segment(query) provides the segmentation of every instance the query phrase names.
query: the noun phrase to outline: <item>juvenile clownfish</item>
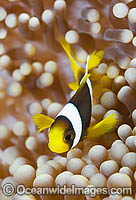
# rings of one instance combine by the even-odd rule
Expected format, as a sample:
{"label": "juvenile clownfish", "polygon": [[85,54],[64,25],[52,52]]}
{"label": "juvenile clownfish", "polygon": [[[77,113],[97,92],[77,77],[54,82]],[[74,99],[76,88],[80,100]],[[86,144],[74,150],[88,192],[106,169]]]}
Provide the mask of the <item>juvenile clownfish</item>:
{"label": "juvenile clownfish", "polygon": [[58,153],[63,153],[68,151],[72,148],[76,146],[82,140],[87,137],[91,140],[93,140],[111,131],[117,122],[117,118],[115,114],[112,114],[100,122],[93,126],[90,126],[91,115],[93,98],[91,82],[89,78],[91,74],[87,72],[89,72],[100,63],[103,57],[104,51],[94,52],[87,58],[87,62],[85,71],[78,65],[71,55],[71,48],[69,44],[64,40],[66,39],[61,39],[60,42],[62,47],[63,47],[69,58],[74,75],[76,81],[69,84],[70,88],[76,91],[74,95],[70,100],[57,115],[55,120],[45,115],[41,114],[37,114],[33,116],[33,120],[37,127],[39,132],[49,127],[49,141],[48,146],[51,151]]}

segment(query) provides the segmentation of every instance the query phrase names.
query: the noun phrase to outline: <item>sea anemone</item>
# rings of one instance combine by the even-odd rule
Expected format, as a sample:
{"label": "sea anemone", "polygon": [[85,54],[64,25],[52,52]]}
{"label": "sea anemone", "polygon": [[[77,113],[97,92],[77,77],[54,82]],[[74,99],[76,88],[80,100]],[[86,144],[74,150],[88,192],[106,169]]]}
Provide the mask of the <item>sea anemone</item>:
{"label": "sea anemone", "polygon": [[[0,195],[0,200],[48,200],[52,199],[61,200],[74,200],[78,199],[83,200],[122,200],[136,200],[136,85],[136,4],[135,0],[72,0],[0,0],[0,7],[0,114],[0,180],[1,184]],[[91,123],[95,124],[112,113],[116,114],[118,118],[118,123],[113,132],[106,135],[95,141],[85,140],[65,154],[56,154],[51,152],[48,148],[48,135],[46,130],[38,134],[32,119],[32,114],[44,113],[54,118],[74,93],[67,86],[74,78],[68,58],[60,45],[59,40],[60,36],[64,36],[66,41],[71,45],[74,59],[84,67],[87,60],[87,56],[95,50],[104,50],[105,54],[101,64],[92,70],[91,76],[94,98]],[[53,188],[66,186],[67,187],[90,188],[91,194],[83,193],[75,194],[71,193],[45,194],[33,192],[21,194],[21,190],[15,191],[19,184],[31,188]],[[115,193],[111,188],[118,189]],[[129,191],[122,188],[132,189]],[[106,188],[105,194],[103,188]]]}

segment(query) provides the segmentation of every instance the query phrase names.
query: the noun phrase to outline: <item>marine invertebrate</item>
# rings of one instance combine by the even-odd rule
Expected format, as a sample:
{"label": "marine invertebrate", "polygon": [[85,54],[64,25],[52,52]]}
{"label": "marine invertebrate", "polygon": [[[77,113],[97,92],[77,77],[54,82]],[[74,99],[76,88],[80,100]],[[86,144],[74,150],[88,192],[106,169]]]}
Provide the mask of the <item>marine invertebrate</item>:
{"label": "marine invertebrate", "polygon": [[[1,110],[0,115],[0,171],[1,187],[3,188],[5,184],[11,183],[16,187],[19,183],[25,186],[44,187],[55,187],[58,183],[62,188],[65,184],[69,188],[73,183],[77,187],[83,187],[94,188],[98,186],[106,187],[109,189],[112,187],[132,187],[133,194],[122,193],[114,195],[107,193],[96,193],[96,196],[66,194],[60,195],[45,195],[37,194],[21,195],[13,193],[11,196],[6,197],[0,188],[0,199],[19,200],[76,199],[111,199],[134,200],[136,197],[135,193],[136,175],[136,114],[135,92],[136,86],[135,80],[136,74],[136,46],[135,38],[136,28],[135,11],[136,9],[135,0],[113,1],[109,0],[85,1],[79,0],[69,1],[65,0],[47,1],[42,0],[38,1],[34,0],[25,1],[9,0],[0,0],[0,106]],[[32,122],[32,114],[37,113],[44,113],[53,118],[54,118],[64,105],[70,98],[73,93],[68,87],[68,84],[74,81],[69,61],[59,44],[59,38],[60,34],[64,36],[67,42],[71,45],[72,55],[84,69],[87,57],[95,50],[104,49],[105,53],[102,63],[92,70],[91,75],[92,84],[94,92],[93,103],[94,104],[91,123],[96,124],[101,120],[114,113],[118,116],[119,122],[112,133],[108,134],[97,140],[91,142],[86,140],[67,153],[60,155],[56,155],[49,151],[47,144],[48,138],[46,133],[36,134],[37,130]]]}

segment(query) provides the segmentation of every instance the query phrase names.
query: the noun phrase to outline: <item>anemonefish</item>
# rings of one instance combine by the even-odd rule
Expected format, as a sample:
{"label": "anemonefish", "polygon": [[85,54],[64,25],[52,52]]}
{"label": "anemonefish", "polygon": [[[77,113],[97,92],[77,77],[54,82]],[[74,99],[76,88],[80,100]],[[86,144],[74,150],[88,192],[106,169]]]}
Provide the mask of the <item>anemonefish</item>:
{"label": "anemonefish", "polygon": [[89,78],[91,74],[90,75],[90,71],[100,63],[103,57],[104,53],[103,51],[95,52],[88,56],[87,60],[86,69],[82,69],[75,61],[71,54],[71,46],[66,42],[64,38],[60,40],[62,48],[63,47],[69,58],[74,75],[76,81],[69,84],[70,88],[76,91],[74,95],[70,100],[57,115],[55,120],[45,115],[41,114],[37,114],[33,116],[33,120],[37,127],[39,132],[49,127],[49,141],[48,146],[51,151],[58,153],[63,153],[68,151],[72,148],[76,146],[82,140],[87,137],[91,140],[93,140],[111,131],[117,122],[117,118],[115,114],[112,114],[100,122],[93,126],[90,126],[91,115],[93,103],[93,97],[91,81]]}

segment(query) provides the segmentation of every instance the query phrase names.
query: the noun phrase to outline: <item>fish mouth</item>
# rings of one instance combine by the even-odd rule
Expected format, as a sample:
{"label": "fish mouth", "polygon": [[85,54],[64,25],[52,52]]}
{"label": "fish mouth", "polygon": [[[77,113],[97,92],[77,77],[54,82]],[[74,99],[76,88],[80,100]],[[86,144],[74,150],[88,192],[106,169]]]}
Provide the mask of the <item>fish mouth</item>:
{"label": "fish mouth", "polygon": [[68,151],[68,147],[67,149],[65,148],[66,149],[62,148],[58,148],[50,143],[48,143],[48,146],[51,151],[57,153],[63,153]]}

